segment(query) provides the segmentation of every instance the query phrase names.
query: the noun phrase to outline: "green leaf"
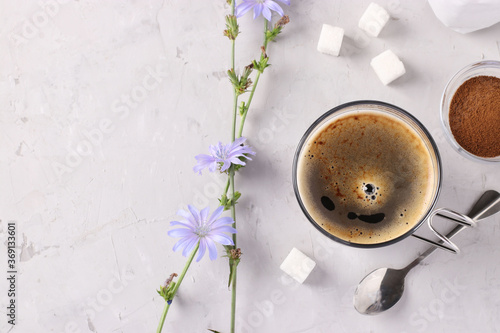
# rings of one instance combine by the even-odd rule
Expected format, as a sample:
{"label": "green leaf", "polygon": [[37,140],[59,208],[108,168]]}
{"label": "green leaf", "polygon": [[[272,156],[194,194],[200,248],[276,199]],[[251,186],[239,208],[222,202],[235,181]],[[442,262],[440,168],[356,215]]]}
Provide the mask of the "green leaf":
{"label": "green leaf", "polygon": [[162,286],[161,285],[159,290],[157,290],[158,294],[161,296],[166,300],[164,301],[168,301],[173,299],[173,292],[175,288],[176,282],[173,282],[173,281],[166,287]]}
{"label": "green leaf", "polygon": [[282,32],[283,27],[290,22],[289,17],[285,15],[274,25],[273,29],[267,30],[265,34],[265,38],[269,41],[274,41],[278,35]]}
{"label": "green leaf", "polygon": [[227,15],[226,18],[226,30],[224,30],[224,35],[228,37],[231,40],[235,40],[239,33],[239,27],[237,23],[237,18],[233,15]]}
{"label": "green leaf", "polygon": [[266,56],[267,57],[263,57],[260,61],[253,60],[253,62],[252,62],[255,69],[261,73],[263,73],[265,69],[266,68],[270,66],[268,63],[269,58]]}
{"label": "green leaf", "polygon": [[236,165],[232,165],[234,166],[234,170],[235,172],[244,167],[243,165],[235,164]]}
{"label": "green leaf", "polygon": [[228,75],[231,83],[237,95],[241,95],[241,94],[245,93],[252,84],[252,80],[249,77],[253,70],[253,64],[246,66],[241,76],[238,76],[233,69],[228,70]]}
{"label": "green leaf", "polygon": [[219,200],[220,206],[222,206],[226,207],[226,206],[228,202],[228,198],[226,194],[224,194],[217,200]]}
{"label": "green leaf", "polygon": [[242,116],[248,111],[248,107],[246,105],[244,101],[242,101],[240,106],[239,108],[239,112],[240,116]]}
{"label": "green leaf", "polygon": [[226,251],[226,255],[225,255],[221,257],[226,257],[230,258],[231,257],[230,254],[230,250],[234,248],[234,246],[230,245],[225,245],[223,246]]}
{"label": "green leaf", "polygon": [[229,275],[228,288],[230,288],[235,272],[238,265],[240,261],[240,259],[234,259],[230,258],[229,261],[230,273]]}
{"label": "green leaf", "polygon": [[236,74],[233,69],[229,69],[228,72],[229,79],[235,90],[237,90],[237,89],[239,85],[239,80]]}
{"label": "green leaf", "polygon": [[278,36],[281,31],[281,28],[277,28],[270,30],[266,31],[266,36],[265,36],[268,41],[274,41],[277,36]]}
{"label": "green leaf", "polygon": [[236,204],[238,199],[241,197],[241,193],[237,191],[236,191],[233,198],[230,199],[226,196],[228,195],[223,194],[220,199],[218,199],[220,203],[220,206],[223,206],[225,211],[231,209],[231,205],[232,206]]}
{"label": "green leaf", "polygon": [[234,274],[235,270],[235,268],[232,264],[232,260],[230,258],[229,263],[229,271],[230,269],[228,284],[228,289],[230,288]]}
{"label": "green leaf", "polygon": [[241,197],[241,193],[237,191],[234,193],[234,197],[231,198],[228,203],[229,208],[230,210],[230,207],[237,204],[237,200]]}

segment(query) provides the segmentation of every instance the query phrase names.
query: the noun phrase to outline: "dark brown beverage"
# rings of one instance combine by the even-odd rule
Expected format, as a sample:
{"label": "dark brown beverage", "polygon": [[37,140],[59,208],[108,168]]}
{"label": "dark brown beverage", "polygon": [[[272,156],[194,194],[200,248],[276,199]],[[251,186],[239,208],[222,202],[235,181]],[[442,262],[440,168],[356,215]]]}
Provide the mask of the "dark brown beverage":
{"label": "dark brown beverage", "polygon": [[436,197],[439,174],[436,170],[436,156],[430,152],[420,133],[400,119],[386,112],[375,112],[367,110],[346,113],[325,122],[312,132],[302,148],[297,160],[297,188],[304,208],[317,225],[335,237],[347,242],[359,244],[377,244],[390,241],[405,234],[421,222],[433,204]]}

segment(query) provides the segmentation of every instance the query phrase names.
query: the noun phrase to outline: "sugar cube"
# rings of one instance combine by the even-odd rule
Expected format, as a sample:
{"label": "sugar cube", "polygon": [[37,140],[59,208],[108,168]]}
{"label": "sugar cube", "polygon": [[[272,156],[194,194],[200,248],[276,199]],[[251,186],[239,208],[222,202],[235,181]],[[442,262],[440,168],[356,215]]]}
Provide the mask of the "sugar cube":
{"label": "sugar cube", "polygon": [[361,18],[358,25],[360,29],[364,30],[369,36],[377,37],[386,24],[390,18],[389,13],[381,6],[375,3],[370,3]]}
{"label": "sugar cube", "polygon": [[341,46],[344,34],[344,29],[326,24],[323,24],[322,28],[317,47],[317,49],[319,52],[335,56],[338,56],[340,51]]}
{"label": "sugar cube", "polygon": [[296,248],[293,248],[281,265],[280,268],[282,270],[297,281],[302,284],[314,268],[316,264],[313,260],[308,257]]}
{"label": "sugar cube", "polygon": [[385,85],[386,85],[403,75],[406,71],[404,65],[397,56],[391,50],[387,50],[372,59],[370,64],[381,81]]}

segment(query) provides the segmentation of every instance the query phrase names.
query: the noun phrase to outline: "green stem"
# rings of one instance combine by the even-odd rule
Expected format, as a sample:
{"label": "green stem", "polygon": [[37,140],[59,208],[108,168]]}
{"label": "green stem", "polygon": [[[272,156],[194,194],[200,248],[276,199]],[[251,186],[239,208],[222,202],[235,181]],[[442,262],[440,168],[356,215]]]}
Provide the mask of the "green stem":
{"label": "green stem", "polygon": [[232,284],[232,288],[231,309],[231,333],[235,333],[235,320],[236,300],[236,288],[237,282],[236,278],[237,274],[237,264],[234,263],[234,260],[233,262],[233,266],[234,264],[233,271],[234,269],[231,284]]}
{"label": "green stem", "polygon": [[[257,86],[260,78],[261,72],[258,72],[256,76],[255,81],[253,85],[247,102],[245,106],[245,111],[242,115],[238,134],[238,138],[242,136],[243,129],[247,114],[251,104]],[[264,48],[267,53],[267,46],[269,41],[266,35],[268,30],[268,22],[265,18],[264,20],[265,24],[264,25]],[[261,62],[264,58],[264,53],[262,53],[261,56]]]}
{"label": "green stem", "polygon": [[[237,264],[232,267],[233,271],[232,279],[231,283],[232,287],[231,308],[231,323],[230,332],[233,333],[235,332],[235,323],[236,301],[236,286]],[[234,175],[234,166],[231,166],[229,170],[229,176],[231,188],[231,193],[233,199],[235,192]],[[231,206],[231,215],[234,221],[233,227],[236,228],[236,218],[235,203],[233,202]],[[236,249],[237,247],[237,240],[236,233],[232,234],[234,246],[233,248]],[[230,260],[230,265],[234,262]]]}
{"label": "green stem", "polygon": [[241,117],[240,125],[238,134],[238,138],[242,136],[243,129],[247,114],[255,92],[261,74],[259,71],[256,76],[255,81],[252,88],[251,92],[246,105],[245,107],[245,111]]}
{"label": "green stem", "polygon": [[[238,94],[234,88],[233,94],[233,109],[232,134],[231,141],[232,143],[235,139],[236,124],[237,110],[238,98]],[[232,42],[231,49],[231,68],[234,73],[235,69],[235,39],[232,39],[231,44]],[[231,3],[231,13],[234,17],[235,11],[235,4],[236,0],[232,0]]]}
{"label": "green stem", "polygon": [[[233,119],[232,124],[231,143],[236,139],[236,123],[237,113],[238,95],[235,89],[234,91],[233,106]],[[231,198],[234,198],[235,189],[234,182],[234,168],[232,165],[229,170],[229,180],[228,178],[229,183],[226,187],[226,192],[229,185],[231,188]],[[234,71],[235,57],[235,53],[234,49],[235,41],[234,39],[232,42],[232,49],[231,56],[232,68]],[[234,221],[234,226],[236,229],[235,203],[233,202],[231,209],[231,214]],[[231,4],[232,12],[233,16],[235,12],[235,4],[236,0],[232,0]],[[236,247],[236,234],[233,234],[234,249]],[[235,288],[232,289],[235,290]]]}
{"label": "green stem", "polygon": [[[235,89],[232,90],[234,90],[233,94],[233,110],[232,129],[231,141],[232,143],[235,139],[236,123],[237,112],[238,106],[238,98],[239,96]],[[232,44],[232,52],[231,56],[232,68],[233,72],[235,70],[234,66],[235,58],[235,54],[234,47],[235,43],[233,39]]]}
{"label": "green stem", "polygon": [[225,189],[223,194],[226,195],[227,195],[228,189],[229,191],[230,183],[230,179],[228,175],[228,178]]}
{"label": "green stem", "polygon": [[[199,248],[199,241],[196,246],[191,253],[185,266],[176,284],[171,297],[171,301],[173,300],[183,280],[185,275],[193,260],[193,259]],[[161,333],[164,323],[165,319],[171,304],[171,302],[166,302],[165,305],[160,322],[157,329],[157,333]]]}
{"label": "green stem", "polygon": [[[234,168],[235,167],[231,166],[229,172],[231,173],[229,173],[231,188],[231,195],[233,199],[234,197],[235,192],[234,173]],[[234,223],[233,227],[236,228],[236,216],[235,205],[234,200],[231,206],[231,215],[234,221]],[[236,234],[235,232],[232,236],[234,244],[234,248],[236,249]]]}
{"label": "green stem", "polygon": [[236,90],[234,93],[233,104],[234,102],[233,111],[232,127],[231,142],[232,142],[235,140],[236,136],[236,126],[237,110],[238,96],[236,92]]}
{"label": "green stem", "polygon": [[168,302],[165,302],[165,306],[163,312],[159,325],[156,332],[159,333],[161,332],[164,324],[165,319],[169,309],[170,305]]}
{"label": "green stem", "polygon": [[[235,333],[235,322],[236,300],[237,263],[230,261],[233,271],[232,279],[231,283],[232,287],[231,312],[231,333]],[[243,129],[247,114],[260,78],[261,72],[258,72],[248,100],[245,106],[245,112],[242,114],[238,134],[238,138],[242,136]],[[236,125],[237,97],[236,97],[234,106],[232,136],[232,142],[236,139],[235,135]],[[231,194],[234,199],[234,192],[235,194],[234,185],[234,169],[232,166],[229,170],[229,181],[231,188]],[[269,41],[266,35],[268,28],[268,20],[265,20],[264,31],[264,49],[267,49],[268,41]],[[234,221],[234,228],[236,228],[236,220],[235,203],[233,202],[231,209],[231,214]],[[237,243],[236,234],[232,234],[235,250],[237,247]],[[264,51],[261,55],[261,61],[265,58]],[[233,67],[234,69],[234,51],[232,54]],[[234,7],[234,0],[233,1],[233,9]]]}
{"label": "green stem", "polygon": [[[235,39],[232,39],[231,56],[231,67],[234,71],[235,65]],[[234,17],[235,11],[235,1],[237,0],[232,0],[231,5],[231,15],[233,15]]]}
{"label": "green stem", "polygon": [[[235,332],[235,323],[236,301],[236,267],[234,267],[232,282],[231,312],[231,319],[230,332],[233,333]],[[236,123],[238,100],[238,96],[235,90],[234,93],[233,116],[232,129],[232,133],[231,142],[235,141],[236,135]],[[234,176],[234,168],[232,165],[229,170],[229,182],[231,189],[231,197],[234,198],[235,191]],[[235,67],[235,42],[233,39],[232,44],[231,60],[232,66],[233,71]],[[231,206],[231,214],[234,221],[234,228],[236,228],[236,221],[235,202]],[[232,0],[232,15],[234,15],[235,9],[235,1],[237,0]],[[234,244],[234,248],[236,249],[236,234],[233,234],[232,236]]]}
{"label": "green stem", "polygon": [[264,48],[267,49],[267,46],[269,41],[267,37],[266,36],[268,28],[268,22],[269,21],[265,20],[264,25],[264,35],[265,33],[264,42]]}

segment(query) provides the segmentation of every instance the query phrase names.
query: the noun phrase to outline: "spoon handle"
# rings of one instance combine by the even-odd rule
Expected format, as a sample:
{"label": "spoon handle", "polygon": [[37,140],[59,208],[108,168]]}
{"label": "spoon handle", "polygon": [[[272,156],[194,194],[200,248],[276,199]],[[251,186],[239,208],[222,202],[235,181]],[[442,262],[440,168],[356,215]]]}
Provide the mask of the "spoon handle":
{"label": "spoon handle", "polygon": [[[489,190],[491,191],[486,191],[476,203],[467,215],[470,218],[474,221],[476,221],[496,213],[500,208],[500,195],[497,191]],[[404,268],[402,270],[405,274],[417,265],[438,248],[438,247],[434,245],[430,247]],[[456,235],[466,227],[462,222],[452,217],[437,213],[436,215],[450,219],[458,223],[445,237],[450,238]],[[443,239],[438,244],[444,244]],[[412,235],[418,238],[422,239],[420,236]]]}
{"label": "spoon handle", "polygon": [[[416,266],[428,256],[436,250],[436,249],[441,248],[452,252],[455,251],[443,245],[445,243],[442,239],[437,243],[435,243],[417,235],[412,235],[424,241],[433,244],[428,249],[421,254],[414,260],[404,268],[402,270],[406,275],[410,270]],[[459,224],[453,228],[449,233],[444,236],[444,238],[448,239],[452,237],[464,229],[466,226],[462,224]],[[436,214],[436,215],[450,219],[458,223],[462,223],[462,221],[459,222],[458,220],[451,218],[442,214]],[[450,242],[450,244],[454,244]]]}

